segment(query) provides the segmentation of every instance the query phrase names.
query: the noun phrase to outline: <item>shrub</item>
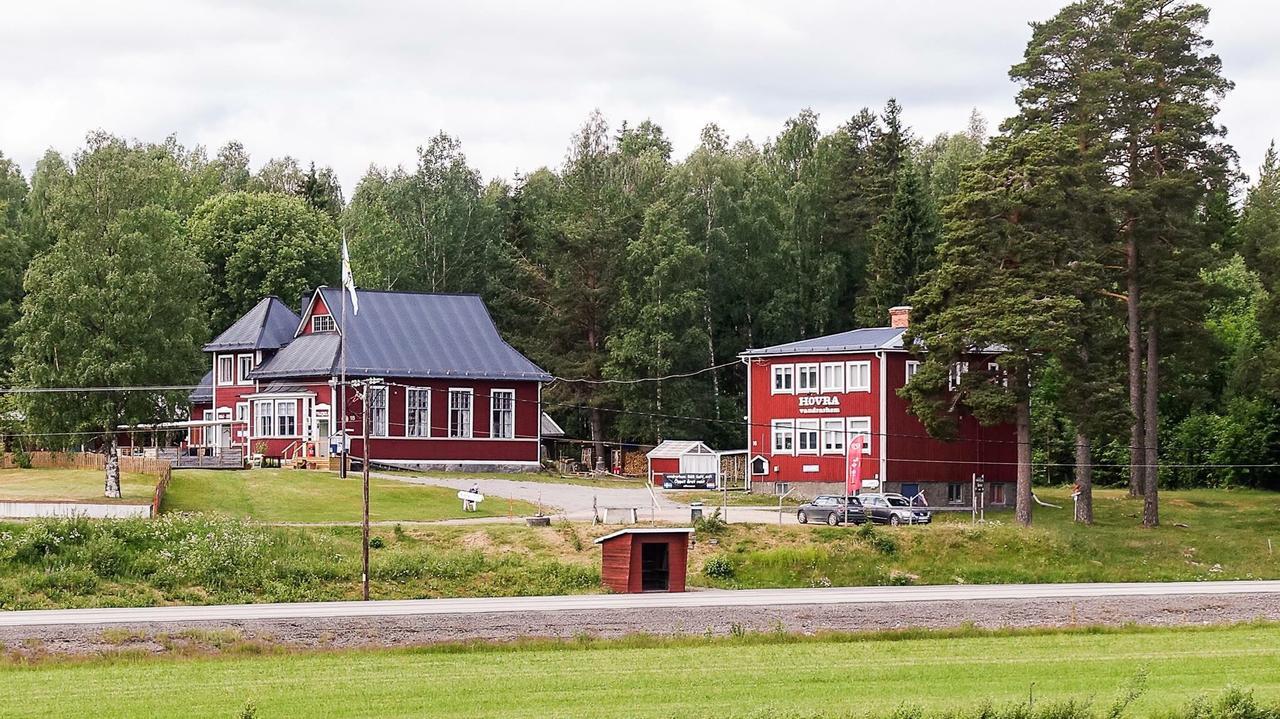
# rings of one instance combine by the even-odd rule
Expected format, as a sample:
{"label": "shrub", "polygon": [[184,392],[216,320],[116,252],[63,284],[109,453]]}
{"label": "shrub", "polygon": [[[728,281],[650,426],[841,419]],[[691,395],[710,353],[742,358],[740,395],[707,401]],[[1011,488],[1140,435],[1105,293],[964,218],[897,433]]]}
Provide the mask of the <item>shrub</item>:
{"label": "shrub", "polygon": [[709,578],[725,580],[732,579],[735,573],[733,565],[729,559],[722,555],[717,555],[707,559],[703,567],[703,574]]}
{"label": "shrub", "polygon": [[378,536],[374,536],[369,539],[369,547],[372,549],[380,549],[384,548],[385,544],[384,540]]}
{"label": "shrub", "polygon": [[1251,692],[1234,687],[1229,687],[1215,698],[1200,696],[1184,709],[1173,714],[1176,719],[1280,719],[1280,705],[1263,705],[1258,703]]}
{"label": "shrub", "polygon": [[694,522],[694,526],[696,531],[700,534],[713,536],[722,534],[728,529],[728,524],[723,519],[721,515],[721,510],[718,506],[711,515],[704,515]]}
{"label": "shrub", "polygon": [[869,521],[858,527],[856,534],[859,539],[873,549],[882,554],[889,555],[895,554],[898,549],[897,542],[891,537],[875,529]]}
{"label": "shrub", "polygon": [[24,449],[20,447],[16,449],[14,456],[14,460],[18,468],[23,469],[32,469],[32,456]]}

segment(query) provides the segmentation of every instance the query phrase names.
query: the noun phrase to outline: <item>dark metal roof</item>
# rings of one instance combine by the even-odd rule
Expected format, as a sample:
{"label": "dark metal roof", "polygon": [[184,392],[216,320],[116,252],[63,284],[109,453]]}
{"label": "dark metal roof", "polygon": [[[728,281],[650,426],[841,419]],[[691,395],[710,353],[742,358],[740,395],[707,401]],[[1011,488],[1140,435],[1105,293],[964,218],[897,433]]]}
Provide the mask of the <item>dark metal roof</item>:
{"label": "dark metal roof", "polygon": [[262,300],[215,339],[203,348],[205,352],[248,350],[277,349],[290,343],[295,334],[300,318],[277,297],[269,296]]}
{"label": "dark metal roof", "polygon": [[294,384],[284,381],[273,381],[258,390],[257,394],[285,394],[314,393],[307,386]]}
{"label": "dark metal roof", "polygon": [[329,376],[335,372],[340,339],[336,333],[320,333],[300,336],[253,371],[250,375],[256,380],[277,378],[317,376]]}
{"label": "dark metal roof", "polygon": [[906,332],[906,328],[881,327],[879,328],[865,328],[763,348],[745,350],[740,356],[786,355],[883,350],[903,350],[902,335]]}
{"label": "dark metal roof", "polygon": [[212,385],[213,371],[211,370],[205,374],[196,387],[189,395],[189,401],[193,404],[198,404],[211,403],[213,399],[213,389]]}

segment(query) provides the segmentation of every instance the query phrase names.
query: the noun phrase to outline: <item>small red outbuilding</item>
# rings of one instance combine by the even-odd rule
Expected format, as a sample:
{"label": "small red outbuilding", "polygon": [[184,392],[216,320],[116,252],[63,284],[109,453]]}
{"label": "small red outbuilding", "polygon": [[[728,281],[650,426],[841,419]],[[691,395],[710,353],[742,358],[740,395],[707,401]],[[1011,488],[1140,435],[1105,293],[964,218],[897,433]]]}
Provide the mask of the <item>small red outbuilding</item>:
{"label": "small red outbuilding", "polygon": [[666,592],[684,592],[686,583],[687,558],[690,535],[695,531],[691,528],[626,528],[594,540],[602,546],[602,582],[616,593]]}

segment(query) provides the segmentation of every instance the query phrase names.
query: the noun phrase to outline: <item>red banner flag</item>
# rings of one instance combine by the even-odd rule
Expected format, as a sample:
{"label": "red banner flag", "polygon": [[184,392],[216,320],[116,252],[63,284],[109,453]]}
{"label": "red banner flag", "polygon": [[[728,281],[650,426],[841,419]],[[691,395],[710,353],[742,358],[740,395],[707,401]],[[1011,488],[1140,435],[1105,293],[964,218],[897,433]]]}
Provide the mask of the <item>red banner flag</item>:
{"label": "red banner flag", "polygon": [[861,465],[865,440],[865,435],[859,434],[848,443],[846,462],[846,495],[856,494],[862,488]]}

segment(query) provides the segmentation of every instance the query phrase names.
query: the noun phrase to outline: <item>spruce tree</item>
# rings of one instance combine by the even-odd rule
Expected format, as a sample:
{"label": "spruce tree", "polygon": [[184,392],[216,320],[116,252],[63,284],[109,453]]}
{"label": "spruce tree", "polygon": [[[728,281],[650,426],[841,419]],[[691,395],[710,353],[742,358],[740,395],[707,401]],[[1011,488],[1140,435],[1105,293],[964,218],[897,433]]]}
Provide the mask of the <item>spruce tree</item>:
{"label": "spruce tree", "polygon": [[937,223],[929,195],[914,164],[909,162],[900,169],[897,189],[887,210],[871,232],[871,250],[867,270],[867,288],[858,303],[858,320],[865,326],[879,326],[886,322],[889,308],[903,303],[918,287],[937,240]]}

